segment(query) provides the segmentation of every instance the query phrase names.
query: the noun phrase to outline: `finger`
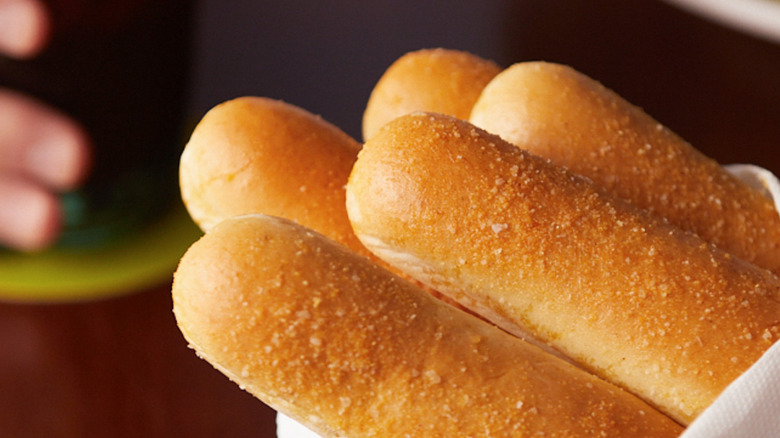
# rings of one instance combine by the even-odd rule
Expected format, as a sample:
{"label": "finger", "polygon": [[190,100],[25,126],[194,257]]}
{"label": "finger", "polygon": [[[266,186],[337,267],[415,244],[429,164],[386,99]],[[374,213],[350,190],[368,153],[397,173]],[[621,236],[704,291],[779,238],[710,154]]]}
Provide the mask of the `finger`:
{"label": "finger", "polygon": [[44,47],[49,35],[51,25],[48,11],[40,0],[0,0],[0,53],[17,58],[28,58],[37,54]]}
{"label": "finger", "polygon": [[63,190],[73,188],[85,178],[90,162],[89,140],[83,129],[75,122],[66,116],[37,101],[14,92],[0,90],[0,172],[11,173],[25,176],[55,190]]}
{"label": "finger", "polygon": [[33,251],[41,249],[53,243],[57,236],[61,225],[61,210],[58,200],[48,191],[25,180],[0,176],[0,244],[5,246],[24,251]]}

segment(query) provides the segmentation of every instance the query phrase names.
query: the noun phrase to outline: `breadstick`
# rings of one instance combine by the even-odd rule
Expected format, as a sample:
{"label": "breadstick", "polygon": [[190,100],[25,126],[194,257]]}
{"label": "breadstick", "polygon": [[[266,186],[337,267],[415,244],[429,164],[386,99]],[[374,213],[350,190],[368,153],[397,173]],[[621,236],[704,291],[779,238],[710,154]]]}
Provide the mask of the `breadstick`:
{"label": "breadstick", "polygon": [[408,53],[396,60],[381,77],[371,93],[364,113],[362,129],[364,139],[370,138],[381,126],[399,116],[415,111],[432,111],[467,119],[474,103],[479,96],[483,88],[501,69],[496,63],[466,52],[439,48],[420,50]]}
{"label": "breadstick", "polygon": [[182,154],[180,162],[180,187],[183,200],[192,217],[205,231],[225,218],[250,213],[262,213],[286,217],[323,233],[354,248],[360,247],[351,230],[344,206],[344,186],[361,145],[329,122],[296,106],[282,101],[258,97],[242,97],[225,102],[211,109],[196,126]]}
{"label": "breadstick", "polygon": [[532,153],[546,158],[588,178],[620,196],[667,219],[675,225],[695,233],[739,257],[780,274],[780,218],[772,202],[760,193],[729,174],[721,166],[645,113],[596,81],[566,66],[541,62],[517,63],[500,73],[486,86],[474,106],[469,121]]}
{"label": "breadstick", "polygon": [[[355,236],[346,212],[345,199],[345,185],[361,145],[335,126],[297,106],[273,99],[256,97],[242,97],[220,104],[208,112],[196,127],[182,155],[180,163],[180,185],[183,199],[189,213],[205,232],[224,219],[239,215],[259,213],[290,219],[325,235],[401,276],[409,277],[372,254]],[[427,289],[431,294],[454,305],[460,306],[436,291]]]}
{"label": "breadstick", "polygon": [[319,234],[284,219],[258,215],[228,219],[213,228],[184,254],[173,283],[174,314],[183,334],[198,354],[242,387],[272,407],[326,437],[445,437],[464,436],[675,437],[681,433],[681,427],[637,398],[478,319],[440,302],[421,290]]}
{"label": "breadstick", "polygon": [[589,181],[461,120],[437,114],[418,113],[396,119],[364,144],[347,186],[347,209],[355,231],[364,244],[382,258],[518,336],[531,333],[596,374],[635,393],[685,425],[711,403],[721,391],[780,337],[780,278],[739,259],[606,192]]}

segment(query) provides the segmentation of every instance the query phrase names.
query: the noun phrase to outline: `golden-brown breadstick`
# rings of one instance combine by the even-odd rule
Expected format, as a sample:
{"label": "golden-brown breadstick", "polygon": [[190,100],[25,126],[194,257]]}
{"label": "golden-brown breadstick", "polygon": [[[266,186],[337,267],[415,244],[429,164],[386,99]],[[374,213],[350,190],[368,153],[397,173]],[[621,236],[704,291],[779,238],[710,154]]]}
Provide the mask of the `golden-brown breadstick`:
{"label": "golden-brown breadstick", "polygon": [[437,112],[465,119],[469,117],[472,106],[479,96],[484,86],[502,69],[493,62],[463,51],[436,48],[420,50],[408,53],[396,60],[381,77],[371,93],[364,113],[362,129],[364,139],[370,138],[381,126],[398,116],[415,111],[426,111]]}
{"label": "golden-brown breadstick", "polygon": [[273,99],[257,97],[242,97],[222,103],[211,109],[196,126],[180,160],[180,185],[182,197],[191,216],[205,231],[225,218],[250,213],[261,213],[289,218],[318,231],[359,251],[364,251],[352,232],[344,205],[344,186],[361,145],[332,124],[294,105]]}
{"label": "golden-brown breadstick", "polygon": [[347,188],[347,210],[357,236],[380,257],[520,337],[529,332],[563,352],[589,370],[639,395],[685,425],[780,337],[780,278],[732,256],[620,199],[611,196],[587,180],[515,146],[464,121],[441,115],[419,113],[395,119],[365,144],[354,167]]}
{"label": "golden-brown breadstick", "polygon": [[191,247],[182,259],[173,283],[174,314],[184,335],[199,355],[257,398],[326,437],[454,437],[535,436],[588,437],[677,437],[681,427],[635,397],[480,320],[440,302],[418,288],[317,233],[286,220],[264,216],[245,216],[222,221]]}
{"label": "golden-brown breadstick", "polygon": [[718,163],[707,157],[648,115],[596,81],[566,66],[541,62],[517,63],[500,73],[485,87],[470,116],[471,122],[534,154],[544,157],[590,179],[627,200],[666,218],[675,225],[694,232],[737,256],[780,274],[780,217],[770,200],[726,172]]}

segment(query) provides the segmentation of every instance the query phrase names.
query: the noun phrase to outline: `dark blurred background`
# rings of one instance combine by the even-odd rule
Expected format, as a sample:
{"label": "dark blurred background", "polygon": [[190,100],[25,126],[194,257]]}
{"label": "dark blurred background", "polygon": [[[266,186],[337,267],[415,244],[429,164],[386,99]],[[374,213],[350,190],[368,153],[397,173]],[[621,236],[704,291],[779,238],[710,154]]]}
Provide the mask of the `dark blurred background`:
{"label": "dark blurred background", "polygon": [[398,0],[365,2],[346,0],[321,1],[293,0],[282,2],[228,0],[224,1],[206,0],[202,5],[199,47],[200,64],[195,83],[195,102],[198,110],[203,110],[224,99],[247,94],[260,95],[284,100],[319,114],[359,140],[362,111],[371,90],[385,69],[396,59],[408,51],[438,46],[469,51],[487,58],[508,59],[502,47],[506,26],[505,16],[514,2],[503,0],[468,2]]}
{"label": "dark blurred background", "polygon": [[371,89],[387,67],[405,52],[428,47],[443,47],[469,51],[505,66],[518,61],[543,60],[568,64],[612,88],[720,162],[753,162],[780,172],[780,163],[773,153],[780,138],[780,44],[732,30],[657,0],[614,1],[608,0],[485,0],[478,2],[422,2],[410,0],[360,2],[344,0],[322,2],[295,0],[285,2],[206,1],[203,5],[199,47],[200,65],[196,74],[194,104],[200,112],[223,100],[241,95],[254,94],[282,99],[319,114],[360,140],[360,118]]}

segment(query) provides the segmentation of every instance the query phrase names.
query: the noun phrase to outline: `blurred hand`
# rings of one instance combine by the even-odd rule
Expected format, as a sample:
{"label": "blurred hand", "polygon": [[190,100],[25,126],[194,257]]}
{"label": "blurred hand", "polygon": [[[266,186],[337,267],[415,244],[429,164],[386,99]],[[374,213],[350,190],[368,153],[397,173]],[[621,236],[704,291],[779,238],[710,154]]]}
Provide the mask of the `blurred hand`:
{"label": "blurred hand", "polygon": [[[60,230],[62,213],[56,193],[77,186],[86,175],[89,161],[88,137],[81,127],[73,120],[42,102],[9,89],[0,89],[0,244],[25,251],[31,251],[43,248],[55,240]],[[20,59],[32,58],[45,46],[50,30],[50,21],[44,5],[38,0],[0,0],[0,54]]]}

